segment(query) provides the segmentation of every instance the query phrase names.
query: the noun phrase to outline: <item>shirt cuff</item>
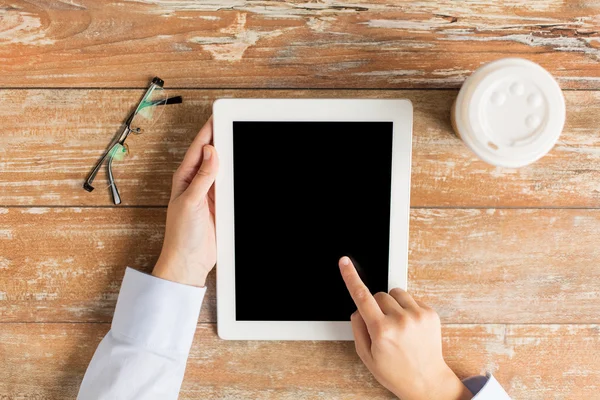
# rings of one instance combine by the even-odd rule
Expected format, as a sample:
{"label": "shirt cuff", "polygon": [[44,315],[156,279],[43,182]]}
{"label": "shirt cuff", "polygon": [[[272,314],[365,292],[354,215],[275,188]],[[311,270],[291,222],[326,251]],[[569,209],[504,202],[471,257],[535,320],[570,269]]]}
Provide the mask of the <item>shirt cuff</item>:
{"label": "shirt cuff", "polygon": [[138,345],[152,351],[172,357],[189,353],[195,332],[201,306],[206,289],[172,282],[149,275],[127,267],[118,299],[112,323],[112,333],[134,342]]}
{"label": "shirt cuff", "polygon": [[463,380],[463,384],[472,392],[474,396],[472,400],[510,400],[510,398],[503,388],[491,374],[487,374],[486,376],[475,376]]}

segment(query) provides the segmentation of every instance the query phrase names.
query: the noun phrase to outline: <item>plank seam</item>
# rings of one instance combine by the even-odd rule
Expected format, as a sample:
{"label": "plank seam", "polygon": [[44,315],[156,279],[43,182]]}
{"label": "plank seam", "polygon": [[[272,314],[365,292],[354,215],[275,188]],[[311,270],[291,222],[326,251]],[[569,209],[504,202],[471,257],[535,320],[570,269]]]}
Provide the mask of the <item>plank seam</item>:
{"label": "plank seam", "polygon": [[[577,326],[596,325],[600,325],[600,321],[591,321],[587,322],[562,322],[554,323],[550,322],[538,323],[522,323],[490,322],[482,323],[478,322],[456,323],[442,323],[442,327],[457,326],[471,326],[475,325],[482,326],[500,325],[505,326]],[[33,324],[75,324],[82,325],[80,324],[99,325],[109,325],[113,322],[103,321],[45,321],[26,321],[22,322],[14,321],[0,321],[0,325]],[[217,322],[199,322],[196,326],[216,326]]]}
{"label": "plank seam", "polygon": [[[224,91],[228,90],[233,91],[458,91],[461,87],[434,87],[436,88],[394,87],[390,88],[386,87],[366,87],[352,88],[344,87],[340,88],[336,87],[313,87],[309,88],[301,87],[190,87],[168,86],[165,89],[172,90],[195,90],[199,91],[218,90]],[[9,86],[5,87],[1,87],[0,90],[84,90],[88,91],[95,90],[145,90],[148,86],[132,87],[14,87]],[[562,92],[600,92],[600,89],[582,88],[564,88]]]}
{"label": "plank seam", "polygon": [[[411,206],[410,210],[583,210],[600,210],[600,205],[598,206],[592,206],[588,207],[584,206]],[[39,208],[62,209],[147,209],[166,209],[169,205],[122,205],[118,206],[110,205],[0,205],[0,208],[15,209],[32,209]]]}

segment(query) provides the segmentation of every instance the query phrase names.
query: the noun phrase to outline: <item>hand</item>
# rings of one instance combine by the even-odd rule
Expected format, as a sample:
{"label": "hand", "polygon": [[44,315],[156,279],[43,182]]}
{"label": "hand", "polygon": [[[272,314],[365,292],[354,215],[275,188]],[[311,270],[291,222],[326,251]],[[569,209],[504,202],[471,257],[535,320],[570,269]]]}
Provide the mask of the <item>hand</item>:
{"label": "hand", "polygon": [[415,300],[406,292],[398,288],[393,289],[388,293],[380,292],[373,296],[361,280],[349,257],[342,257],[339,263],[341,274],[357,307],[351,318],[356,350],[360,358],[378,381],[402,400],[456,400],[471,399],[473,396],[446,364],[442,355],[441,324],[437,313],[427,306]]}
{"label": "hand", "polygon": [[218,169],[218,158],[215,148],[209,144],[213,139],[212,116],[202,128],[192,143],[179,167],[173,177],[171,196],[168,207],[165,236],[161,253],[153,272],[154,276],[179,283],[196,286],[204,286],[206,278],[216,262],[216,248],[214,214],[214,189],[213,185]]}

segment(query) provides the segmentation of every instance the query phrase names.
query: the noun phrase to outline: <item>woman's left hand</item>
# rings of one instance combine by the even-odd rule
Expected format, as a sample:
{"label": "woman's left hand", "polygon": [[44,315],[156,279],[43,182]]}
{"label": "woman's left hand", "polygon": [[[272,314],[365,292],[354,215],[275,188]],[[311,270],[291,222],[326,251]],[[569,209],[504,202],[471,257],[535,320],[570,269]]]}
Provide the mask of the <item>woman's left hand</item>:
{"label": "woman's left hand", "polygon": [[165,236],[160,257],[153,271],[153,275],[160,278],[184,284],[196,286],[205,286],[206,277],[216,263],[216,248],[214,214],[214,182],[218,169],[218,158],[215,148],[211,145],[213,134],[212,116],[202,128],[192,143],[179,167],[173,177],[171,196],[168,207]]}

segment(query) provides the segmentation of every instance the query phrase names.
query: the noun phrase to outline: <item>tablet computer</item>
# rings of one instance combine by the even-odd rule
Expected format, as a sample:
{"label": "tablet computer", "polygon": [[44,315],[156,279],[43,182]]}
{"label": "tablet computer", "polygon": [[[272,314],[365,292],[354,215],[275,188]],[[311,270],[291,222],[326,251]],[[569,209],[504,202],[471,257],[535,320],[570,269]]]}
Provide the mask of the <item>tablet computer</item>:
{"label": "tablet computer", "polygon": [[338,259],[346,254],[354,260],[365,283],[373,293],[397,287],[406,288],[407,278],[412,119],[412,104],[407,100],[349,99],[219,99],[214,104],[214,143],[220,159],[220,169],[215,184],[217,252],[217,312],[218,334],[222,339],[243,340],[353,340],[349,316],[356,309],[340,275]]}

